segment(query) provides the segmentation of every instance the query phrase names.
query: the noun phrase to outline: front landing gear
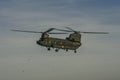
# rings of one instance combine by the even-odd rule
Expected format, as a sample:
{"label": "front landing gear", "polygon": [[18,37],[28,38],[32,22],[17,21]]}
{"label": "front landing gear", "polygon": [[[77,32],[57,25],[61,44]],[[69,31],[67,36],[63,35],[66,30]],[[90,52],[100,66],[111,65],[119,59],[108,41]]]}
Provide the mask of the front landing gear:
{"label": "front landing gear", "polygon": [[66,52],[68,52],[68,49],[66,49]]}
{"label": "front landing gear", "polygon": [[59,50],[60,49],[55,49],[55,52],[58,52]]}

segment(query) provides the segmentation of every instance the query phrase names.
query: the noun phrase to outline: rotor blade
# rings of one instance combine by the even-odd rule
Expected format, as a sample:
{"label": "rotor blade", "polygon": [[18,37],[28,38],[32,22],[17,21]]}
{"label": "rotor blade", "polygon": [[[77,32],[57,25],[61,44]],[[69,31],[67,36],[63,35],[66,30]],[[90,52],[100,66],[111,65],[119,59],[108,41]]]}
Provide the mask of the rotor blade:
{"label": "rotor blade", "polygon": [[107,32],[86,32],[82,31],[84,32],[80,31],[76,31],[69,27],[64,27],[70,30],[78,33],[82,33],[93,34],[110,34]]}
{"label": "rotor blade", "polygon": [[[34,33],[45,33],[43,32],[32,31],[20,30],[10,30],[12,31],[21,32]],[[51,32],[47,33],[50,34],[69,34],[67,33],[63,33]]]}
{"label": "rotor blade", "polygon": [[55,32],[51,32],[47,34],[69,34],[67,33],[59,33]]}
{"label": "rotor blade", "polygon": [[69,27],[64,27],[74,32],[78,32]]}
{"label": "rotor blade", "polygon": [[57,29],[55,27],[55,30],[68,32],[78,32],[79,34],[79,31],[76,31],[68,27],[64,27],[70,30]]}
{"label": "rotor blade", "polygon": [[55,28],[55,30],[67,32],[72,32],[74,31],[67,30],[59,29]]}
{"label": "rotor blade", "polygon": [[109,32],[84,32],[80,31],[80,33],[91,34],[109,34]]}
{"label": "rotor blade", "polygon": [[[109,32],[91,32],[79,31],[75,31],[75,32],[79,33],[92,34],[109,34]],[[68,32],[73,32],[73,31],[60,29],[55,29],[55,30]]]}
{"label": "rotor blade", "polygon": [[42,32],[33,31],[21,30],[16,30],[12,29],[11,31],[22,32],[33,33],[44,33]]}
{"label": "rotor blade", "polygon": [[55,29],[56,28],[51,28],[46,31],[43,33],[47,33]]}

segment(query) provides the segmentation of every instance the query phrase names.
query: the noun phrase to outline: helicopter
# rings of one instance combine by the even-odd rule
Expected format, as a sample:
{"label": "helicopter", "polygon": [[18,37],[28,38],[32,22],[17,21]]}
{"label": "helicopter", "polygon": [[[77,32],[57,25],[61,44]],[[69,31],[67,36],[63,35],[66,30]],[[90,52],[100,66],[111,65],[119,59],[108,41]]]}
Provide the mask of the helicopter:
{"label": "helicopter", "polygon": [[[41,35],[40,39],[36,41],[36,45],[37,44],[41,46],[46,47],[49,52],[51,49],[51,48],[55,48],[55,52],[58,52],[60,48],[61,49],[66,50],[66,51],[70,50],[74,50],[74,53],[78,52],[76,50],[82,45],[81,40],[81,33],[87,34],[85,33],[90,34],[110,34],[107,32],[90,32],[80,31],[76,31],[69,27],[64,27],[67,28],[67,29],[68,30],[64,29],[50,28],[47,30],[43,32],[31,31],[22,30],[18,30],[12,29],[12,31],[20,32],[35,33],[41,33]],[[64,39],[59,38],[49,37],[49,34],[67,34],[70,33],[70,35]],[[63,31],[65,32],[58,32],[60,33],[54,32],[50,32],[54,30]]]}

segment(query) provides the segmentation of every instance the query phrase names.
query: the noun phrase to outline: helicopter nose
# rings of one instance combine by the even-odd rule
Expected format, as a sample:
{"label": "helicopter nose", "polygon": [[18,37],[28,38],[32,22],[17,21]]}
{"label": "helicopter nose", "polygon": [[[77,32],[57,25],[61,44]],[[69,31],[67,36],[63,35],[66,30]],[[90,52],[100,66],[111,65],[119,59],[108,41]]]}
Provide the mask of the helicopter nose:
{"label": "helicopter nose", "polygon": [[40,45],[40,42],[38,41],[36,41],[36,44]]}

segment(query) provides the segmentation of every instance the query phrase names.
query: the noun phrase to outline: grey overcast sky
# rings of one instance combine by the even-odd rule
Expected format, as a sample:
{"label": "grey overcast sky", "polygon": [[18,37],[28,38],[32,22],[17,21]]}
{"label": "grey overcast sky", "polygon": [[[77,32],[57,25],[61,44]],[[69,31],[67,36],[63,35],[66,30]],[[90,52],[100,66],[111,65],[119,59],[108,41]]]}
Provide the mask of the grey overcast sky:
{"label": "grey overcast sky", "polygon": [[[0,80],[120,80],[120,0],[0,0]],[[10,31],[10,29],[35,30],[33,31],[44,31],[52,27],[64,29],[67,25],[68,26],[76,30],[87,31],[106,31],[111,33],[107,35],[100,35],[82,34],[82,46],[78,49],[76,54],[72,51],[66,52],[61,50],[57,53],[52,49],[49,53],[46,48],[36,45],[36,40],[40,39],[40,34],[19,33]],[[53,37],[57,37],[64,38],[70,34],[65,35],[50,35]]]}

